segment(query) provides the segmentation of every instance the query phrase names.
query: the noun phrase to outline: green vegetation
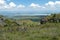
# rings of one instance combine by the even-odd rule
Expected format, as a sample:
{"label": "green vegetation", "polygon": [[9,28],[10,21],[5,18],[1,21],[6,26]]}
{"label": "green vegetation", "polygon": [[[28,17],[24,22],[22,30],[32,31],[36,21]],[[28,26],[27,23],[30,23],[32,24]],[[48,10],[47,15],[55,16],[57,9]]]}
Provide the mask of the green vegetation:
{"label": "green vegetation", "polygon": [[[27,20],[26,19],[22,20],[24,19],[20,20],[22,19],[17,20],[4,17],[5,16],[0,16],[0,40],[60,40],[60,22],[51,22],[47,21],[46,23],[42,24],[41,25],[40,21],[37,21],[41,19],[40,16],[38,20],[37,18],[36,21],[32,21],[36,19],[30,20],[31,18]],[[56,18],[59,19],[60,18],[60,14],[55,14],[45,17],[44,18],[48,20],[49,19],[54,18],[52,19]],[[34,18],[34,17],[33,16],[33,18]],[[55,21],[56,21],[56,20],[55,19]]]}

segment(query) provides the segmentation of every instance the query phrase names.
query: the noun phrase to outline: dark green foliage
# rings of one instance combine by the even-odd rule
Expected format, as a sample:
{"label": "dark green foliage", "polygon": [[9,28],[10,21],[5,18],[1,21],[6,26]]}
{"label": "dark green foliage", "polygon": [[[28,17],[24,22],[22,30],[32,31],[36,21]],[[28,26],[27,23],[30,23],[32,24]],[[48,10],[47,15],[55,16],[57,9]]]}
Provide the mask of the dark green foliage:
{"label": "dark green foliage", "polygon": [[41,25],[42,24],[44,24],[48,21],[47,20],[43,18],[43,19],[40,20]]}
{"label": "dark green foliage", "polygon": [[53,37],[49,40],[59,40],[57,37]]}
{"label": "dark green foliage", "polygon": [[59,15],[57,14],[52,14],[52,15],[45,17],[41,19],[40,18],[40,23],[43,24],[44,24],[48,22],[53,23],[59,23],[60,21],[60,17],[59,19],[60,13]]}

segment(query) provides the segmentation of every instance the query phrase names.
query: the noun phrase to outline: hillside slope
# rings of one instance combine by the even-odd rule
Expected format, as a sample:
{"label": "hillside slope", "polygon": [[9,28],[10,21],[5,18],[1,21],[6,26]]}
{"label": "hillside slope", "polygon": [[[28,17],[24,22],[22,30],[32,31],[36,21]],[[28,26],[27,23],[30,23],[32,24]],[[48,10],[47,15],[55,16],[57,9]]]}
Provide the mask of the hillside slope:
{"label": "hillside slope", "polygon": [[[60,23],[58,22],[56,23],[52,22],[48,22],[44,24],[40,24],[40,22],[37,22],[29,20],[14,20],[7,18],[3,17],[3,19],[1,16],[0,21],[1,21],[0,24],[1,25],[1,24],[5,26],[1,26],[0,27],[0,40],[60,40]],[[1,20],[2,19],[4,20]]]}

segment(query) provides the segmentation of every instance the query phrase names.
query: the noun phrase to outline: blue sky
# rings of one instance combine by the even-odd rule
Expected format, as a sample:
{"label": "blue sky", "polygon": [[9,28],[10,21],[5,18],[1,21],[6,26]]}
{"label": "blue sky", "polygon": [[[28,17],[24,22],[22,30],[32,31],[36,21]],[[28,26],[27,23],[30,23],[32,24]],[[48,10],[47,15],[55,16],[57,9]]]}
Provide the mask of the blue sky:
{"label": "blue sky", "polygon": [[42,14],[47,13],[57,13],[58,12],[59,14],[60,10],[60,0],[0,0],[0,12],[6,12],[4,11],[8,12],[12,12],[17,13],[21,12],[22,14],[22,12],[26,13],[30,13],[28,14],[33,13],[33,15],[35,11],[35,14],[40,14],[44,13]]}
{"label": "blue sky", "polygon": [[17,4],[17,5],[21,4],[28,5],[32,3],[36,3],[42,5],[50,1],[56,2],[54,1],[60,1],[60,0],[5,0],[9,3],[9,2],[13,2]]}
{"label": "blue sky", "polygon": [[9,3],[9,2],[13,2],[17,4],[17,5],[20,4],[28,5],[32,3],[36,3],[42,5],[50,1],[56,2],[54,1],[60,1],[60,0],[5,0]]}

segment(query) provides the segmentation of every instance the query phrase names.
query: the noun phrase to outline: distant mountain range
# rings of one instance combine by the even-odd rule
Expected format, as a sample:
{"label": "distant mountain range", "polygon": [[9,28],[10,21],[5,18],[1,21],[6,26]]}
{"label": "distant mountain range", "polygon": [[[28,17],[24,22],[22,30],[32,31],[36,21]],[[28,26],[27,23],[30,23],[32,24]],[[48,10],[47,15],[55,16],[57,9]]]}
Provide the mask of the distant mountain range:
{"label": "distant mountain range", "polygon": [[49,15],[49,13],[45,13],[35,12],[14,12],[4,11],[0,11],[0,15],[9,16],[9,17],[16,16],[30,16],[41,15]]}

